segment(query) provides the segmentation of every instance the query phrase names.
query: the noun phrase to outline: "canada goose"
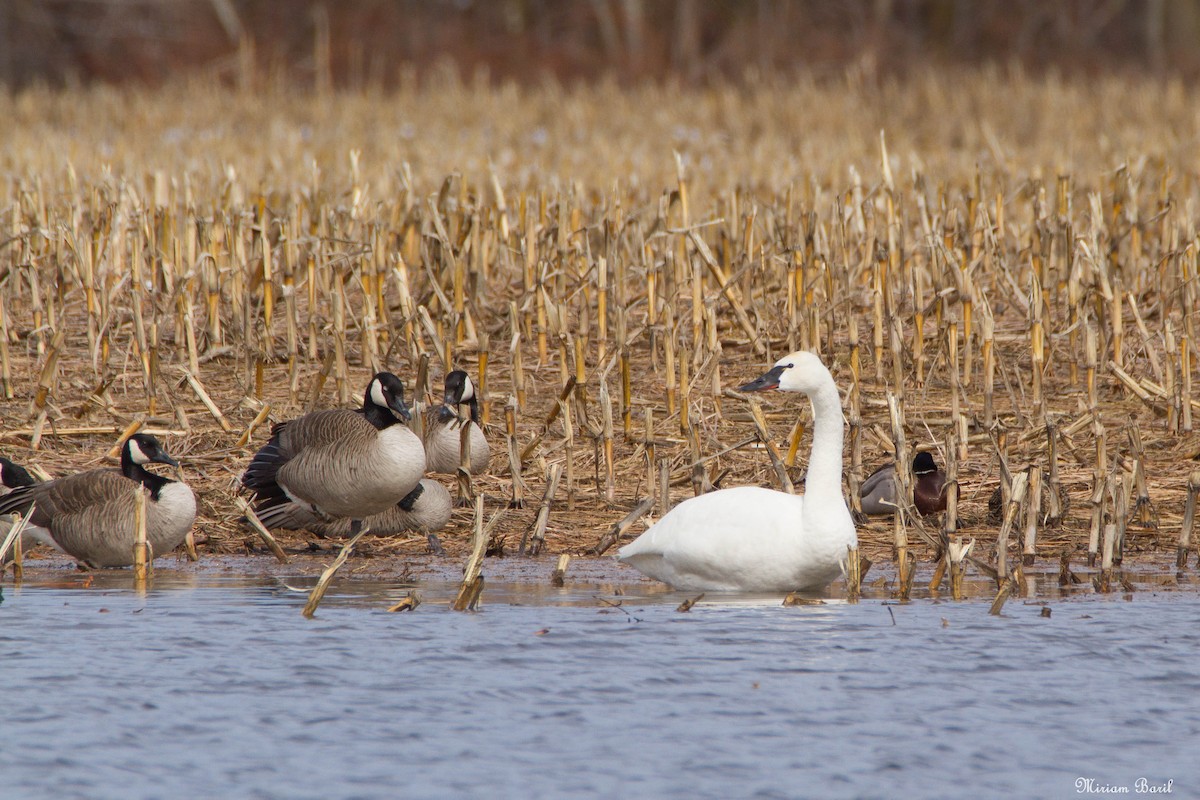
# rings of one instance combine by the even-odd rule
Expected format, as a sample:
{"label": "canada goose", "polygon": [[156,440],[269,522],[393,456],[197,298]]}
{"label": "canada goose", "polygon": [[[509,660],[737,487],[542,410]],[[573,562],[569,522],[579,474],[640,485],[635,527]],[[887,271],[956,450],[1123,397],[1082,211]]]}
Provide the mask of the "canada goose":
{"label": "canada goose", "polygon": [[[409,493],[411,509],[407,510],[398,503],[384,511],[370,516],[362,521],[372,534],[385,535],[409,531],[432,533],[444,528],[451,518],[452,503],[449,491],[435,479],[423,478],[418,485],[418,490]],[[346,518],[323,519],[299,503],[287,502],[265,509],[260,519],[266,527],[293,530],[307,530],[321,537],[345,537],[350,529],[350,520]]]}
{"label": "canada goose", "polygon": [[[912,468],[914,478],[913,495],[914,506],[921,515],[929,515],[945,510],[946,505],[945,486],[945,473],[938,468],[932,454],[922,451],[915,456]],[[863,513],[870,515],[892,515],[896,508],[895,464],[889,464],[873,472],[859,488]]]}
{"label": "canada goose", "polygon": [[153,435],[138,433],[128,438],[121,447],[121,467],[89,470],[42,483],[32,483],[14,488],[0,499],[0,514],[14,512],[25,513],[34,506],[27,533],[36,540],[57,548],[89,567],[127,566],[132,563],[135,538],[135,498],[139,485],[149,491],[146,508],[146,534],[154,557],[170,552],[184,540],[195,519],[196,503],[192,490],[184,483],[153,474],[144,468],[145,464],[155,462],[178,466]]}
{"label": "canada goose", "polygon": [[380,372],[373,377],[365,390],[362,408],[322,410],[273,426],[271,439],[256,454],[242,476],[241,484],[254,494],[256,514],[269,517],[271,508],[291,502],[320,517],[349,519],[351,536],[359,533],[364,519],[404,502],[407,495],[417,487],[426,467],[421,440],[401,422],[410,418],[403,401],[403,382],[392,373]]}
{"label": "canada goose", "polygon": [[[465,371],[456,370],[446,374],[443,405],[426,412],[423,436],[428,472],[455,473],[461,463],[460,448],[462,424],[469,425],[470,453],[470,474],[479,474],[487,470],[490,453],[489,446],[482,429],[479,403],[473,383]],[[469,405],[469,418],[464,420],[458,409],[464,404]]]}
{"label": "canada goose", "polygon": [[679,589],[727,591],[784,591],[822,588],[839,575],[849,546],[856,546],[856,531],[841,489],[843,425],[839,393],[830,373],[814,353],[797,351],[777,361],[773,368],[755,380],[740,387],[740,391],[780,390],[807,393],[813,409],[813,443],[807,472],[806,493],[802,496],[751,486],[723,489],[682,501],[633,542],[620,549],[619,558],[649,576]]}

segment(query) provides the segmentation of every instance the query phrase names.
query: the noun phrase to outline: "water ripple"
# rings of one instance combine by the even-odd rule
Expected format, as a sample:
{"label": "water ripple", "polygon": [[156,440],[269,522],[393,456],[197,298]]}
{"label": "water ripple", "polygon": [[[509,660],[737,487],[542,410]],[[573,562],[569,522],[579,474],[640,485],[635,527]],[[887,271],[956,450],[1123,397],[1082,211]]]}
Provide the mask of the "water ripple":
{"label": "water ripple", "polygon": [[1142,775],[1172,781],[1182,796],[1200,793],[1200,772],[1189,746],[1200,732],[1200,711],[1187,700],[1200,686],[1194,663],[1196,599],[1150,597],[1131,604],[1092,599],[1057,602],[1051,619],[1016,604],[994,619],[981,603],[842,604],[784,609],[773,606],[701,605],[682,616],[664,599],[625,600],[625,613],[592,605],[491,605],[477,615],[456,615],[430,604],[403,616],[384,614],[361,593],[328,596],[318,620],[300,618],[303,596],[267,584],[134,593],[24,588],[0,605],[0,663],[5,664],[5,733],[0,760],[5,790],[19,797],[440,797],[470,795],[541,797],[977,797],[1073,795],[1080,775],[1123,785]]}

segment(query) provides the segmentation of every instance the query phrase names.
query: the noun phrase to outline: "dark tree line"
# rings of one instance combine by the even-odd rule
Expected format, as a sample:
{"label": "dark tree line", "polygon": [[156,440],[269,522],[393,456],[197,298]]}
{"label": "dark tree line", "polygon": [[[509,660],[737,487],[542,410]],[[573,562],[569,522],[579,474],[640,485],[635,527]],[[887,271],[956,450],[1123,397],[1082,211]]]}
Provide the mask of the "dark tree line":
{"label": "dark tree line", "polygon": [[839,70],[852,64],[889,74],[929,66],[1016,62],[1031,70],[1053,68],[1067,73],[1138,69],[1195,76],[1200,70],[1200,0],[324,0],[0,0],[0,81],[19,86],[33,82],[68,85],[98,81],[156,83],[179,71],[205,71],[233,80],[252,71],[319,86],[391,85],[401,76],[450,62],[467,76],[483,70],[493,79],[537,80],[548,74],[567,81],[611,76],[624,81],[672,77],[686,83],[742,77],[754,71]]}

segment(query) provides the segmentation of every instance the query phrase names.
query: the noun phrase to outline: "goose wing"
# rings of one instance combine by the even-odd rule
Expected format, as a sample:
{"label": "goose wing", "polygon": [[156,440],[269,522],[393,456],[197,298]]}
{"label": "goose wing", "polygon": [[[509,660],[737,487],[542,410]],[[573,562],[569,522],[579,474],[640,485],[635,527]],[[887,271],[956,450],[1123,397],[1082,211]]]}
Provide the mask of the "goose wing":
{"label": "goose wing", "polygon": [[117,470],[105,469],[76,474],[31,487],[31,501],[37,505],[30,523],[48,530],[55,543],[65,552],[77,559],[98,566],[112,566],[130,563],[134,538],[135,502],[137,483],[126,478]]}
{"label": "goose wing", "polygon": [[256,494],[260,500],[278,499],[284,496],[278,484],[279,471],[298,458],[302,463],[328,459],[339,449],[357,440],[364,440],[376,430],[361,414],[345,410],[326,410],[310,413],[297,419],[274,425],[270,439],[256,454],[242,475],[242,485]]}
{"label": "goose wing", "polygon": [[126,501],[132,511],[135,482],[124,477],[117,469],[100,469],[70,475],[51,481],[17,488],[0,499],[0,513],[25,512],[32,506],[37,506],[29,523],[42,527],[49,527],[65,517],[80,514],[98,506]]}

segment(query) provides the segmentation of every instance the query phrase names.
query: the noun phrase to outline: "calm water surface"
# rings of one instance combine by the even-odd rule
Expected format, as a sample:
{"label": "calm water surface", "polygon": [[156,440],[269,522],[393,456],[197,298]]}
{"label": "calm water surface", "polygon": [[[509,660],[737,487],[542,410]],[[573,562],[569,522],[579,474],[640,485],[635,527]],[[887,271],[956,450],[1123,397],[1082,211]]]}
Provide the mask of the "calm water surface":
{"label": "calm water surface", "polygon": [[388,614],[382,609],[405,593],[391,585],[336,583],[313,621],[299,615],[306,596],[273,579],[252,582],[160,573],[148,595],[135,593],[125,573],[81,589],[81,579],[1,587],[0,650],[4,719],[0,735],[0,798],[763,797],[1074,797],[1103,794],[1102,788],[1169,788],[1173,797],[1200,797],[1200,598],[1193,589],[1050,599],[1051,617],[1021,598],[1009,602],[1002,617],[988,617],[988,601],[892,603],[882,600],[783,608],[777,600],[711,597],[686,614],[674,611],[681,594],[615,597],[598,587],[488,586],[482,612],[458,615],[444,609],[451,585],[424,586],[426,602],[411,614]]}

